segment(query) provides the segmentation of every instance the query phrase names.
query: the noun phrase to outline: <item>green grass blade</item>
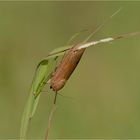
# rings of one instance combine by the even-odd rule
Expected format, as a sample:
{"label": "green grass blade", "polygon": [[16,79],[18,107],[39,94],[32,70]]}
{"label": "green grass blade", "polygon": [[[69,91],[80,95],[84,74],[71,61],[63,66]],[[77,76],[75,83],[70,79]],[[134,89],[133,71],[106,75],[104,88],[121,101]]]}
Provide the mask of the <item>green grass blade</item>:
{"label": "green grass blade", "polygon": [[[38,106],[39,97],[42,90],[46,84],[46,83],[50,78],[50,72],[51,74],[53,67],[54,69],[54,60],[45,60],[47,59],[42,60],[39,64],[38,69],[38,73],[36,77],[36,79],[37,79],[39,80],[35,80],[38,82],[34,84],[34,96],[36,100],[35,99],[34,103],[30,116],[30,118],[32,118],[36,110],[37,104]],[[41,65],[45,62],[43,61],[46,61],[50,62],[46,64],[48,65],[45,64],[45,66]]]}
{"label": "green grass blade", "polygon": [[24,111],[22,117],[20,131],[20,139],[26,139],[26,135],[28,127],[30,120],[30,113],[32,105],[32,104],[34,101],[33,94],[32,96],[33,91],[32,88],[31,88],[28,99],[27,103],[26,103]]}
{"label": "green grass blade", "polygon": [[48,60],[44,60],[42,61],[38,64],[37,69],[36,71],[34,80],[32,84],[33,84],[33,93],[34,99],[31,110],[30,115],[30,117],[31,119],[34,114],[39,101],[40,96],[38,96],[42,90],[46,83],[45,84],[47,74],[48,72],[49,67],[48,66]]}
{"label": "green grass blade", "polygon": [[37,67],[34,78],[33,79],[32,85],[30,91],[27,103],[26,103],[22,118],[21,125],[20,133],[20,137],[21,139],[25,139],[26,137],[26,135],[28,127],[30,120],[34,113],[36,109],[39,99],[40,96],[39,95],[36,99],[35,96],[35,94],[39,93],[44,85],[45,78],[47,74],[48,68],[48,60],[44,60],[46,61],[41,61]]}

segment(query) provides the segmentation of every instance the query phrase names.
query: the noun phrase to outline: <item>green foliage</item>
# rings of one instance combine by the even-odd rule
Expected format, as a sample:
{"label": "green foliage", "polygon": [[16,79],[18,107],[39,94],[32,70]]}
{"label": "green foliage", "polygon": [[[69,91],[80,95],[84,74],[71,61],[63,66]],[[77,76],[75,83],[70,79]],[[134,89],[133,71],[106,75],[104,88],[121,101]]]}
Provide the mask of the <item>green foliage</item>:
{"label": "green foliage", "polygon": [[48,70],[48,60],[42,60],[39,64],[36,69],[35,75],[33,79],[32,85],[30,91],[27,103],[25,107],[24,113],[23,113],[21,125],[20,136],[21,139],[25,139],[26,138],[26,134],[28,127],[29,122],[35,112],[37,105],[38,104],[40,95],[39,94],[44,86],[45,85],[46,77]]}

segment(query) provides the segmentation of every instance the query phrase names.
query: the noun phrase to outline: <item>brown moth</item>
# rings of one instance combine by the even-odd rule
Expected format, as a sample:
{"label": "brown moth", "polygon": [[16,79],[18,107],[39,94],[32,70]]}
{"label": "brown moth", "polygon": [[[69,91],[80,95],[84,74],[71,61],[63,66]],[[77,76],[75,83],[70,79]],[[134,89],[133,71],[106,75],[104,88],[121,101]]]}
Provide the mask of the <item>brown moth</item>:
{"label": "brown moth", "polygon": [[[72,47],[65,55],[61,62],[58,66],[53,74],[52,78],[50,80],[50,88],[54,89],[52,90],[56,92],[56,96],[57,95],[57,91],[58,91],[63,88],[65,84],[75,69],[79,62],[85,50],[85,48],[80,50],[76,51],[78,49],[79,45],[75,45],[77,46]],[[54,102],[54,104],[56,100],[55,98]]]}

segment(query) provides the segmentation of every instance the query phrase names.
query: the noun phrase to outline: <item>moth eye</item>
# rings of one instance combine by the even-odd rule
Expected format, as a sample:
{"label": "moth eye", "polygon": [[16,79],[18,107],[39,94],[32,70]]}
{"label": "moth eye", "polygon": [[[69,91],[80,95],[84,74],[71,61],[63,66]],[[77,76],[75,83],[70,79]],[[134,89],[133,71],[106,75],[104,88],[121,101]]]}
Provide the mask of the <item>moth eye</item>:
{"label": "moth eye", "polygon": [[50,89],[52,89],[52,86],[50,86]]}

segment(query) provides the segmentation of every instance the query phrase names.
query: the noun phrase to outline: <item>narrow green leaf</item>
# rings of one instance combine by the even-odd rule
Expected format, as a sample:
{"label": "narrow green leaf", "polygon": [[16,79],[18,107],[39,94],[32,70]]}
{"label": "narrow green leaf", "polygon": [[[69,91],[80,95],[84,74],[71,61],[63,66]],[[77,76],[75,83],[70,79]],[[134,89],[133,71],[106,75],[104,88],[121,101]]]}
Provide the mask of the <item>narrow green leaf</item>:
{"label": "narrow green leaf", "polygon": [[35,75],[35,77],[32,84],[33,86],[33,94],[34,98],[35,98],[33,103],[32,106],[31,112],[30,115],[30,119],[34,114],[39,101],[39,97],[41,96],[38,96],[42,90],[42,89],[45,85],[46,84],[45,82],[49,67],[48,66],[48,60],[44,60],[42,61],[38,64],[37,69]]}
{"label": "narrow green leaf", "polygon": [[26,103],[24,111],[22,117],[20,131],[20,139],[26,139],[26,135],[28,127],[30,120],[30,113],[32,105],[32,104],[34,101],[33,94],[32,96],[33,90],[33,88],[31,88],[28,99],[27,103]]}
{"label": "narrow green leaf", "polygon": [[44,85],[44,83],[43,83],[47,74],[48,66],[48,60],[44,60],[46,61],[41,61],[37,67],[34,78],[33,79],[32,85],[30,90],[28,100],[25,106],[24,112],[23,114],[21,123],[20,136],[21,139],[25,139],[26,137],[26,135],[28,127],[29,122],[35,111],[39,100],[40,95],[36,98],[35,99],[35,94],[39,93],[40,91],[41,93],[41,89]]}

